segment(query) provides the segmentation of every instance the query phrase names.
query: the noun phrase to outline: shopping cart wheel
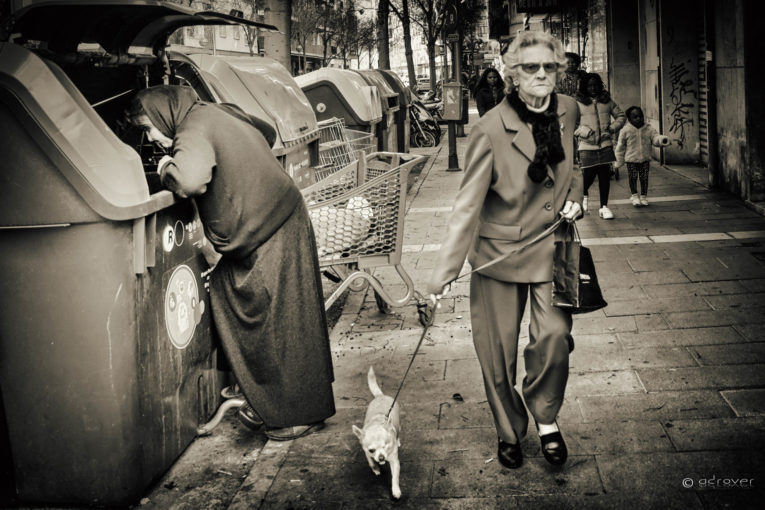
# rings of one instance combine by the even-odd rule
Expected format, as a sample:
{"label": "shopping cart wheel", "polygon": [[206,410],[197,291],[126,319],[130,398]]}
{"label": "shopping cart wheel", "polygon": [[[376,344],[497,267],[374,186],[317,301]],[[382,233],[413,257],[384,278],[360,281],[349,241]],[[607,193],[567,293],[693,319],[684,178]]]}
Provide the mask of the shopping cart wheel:
{"label": "shopping cart wheel", "polygon": [[374,291],[374,295],[376,304],[379,311],[384,314],[388,314],[392,313],[390,305],[389,305],[377,291]]}

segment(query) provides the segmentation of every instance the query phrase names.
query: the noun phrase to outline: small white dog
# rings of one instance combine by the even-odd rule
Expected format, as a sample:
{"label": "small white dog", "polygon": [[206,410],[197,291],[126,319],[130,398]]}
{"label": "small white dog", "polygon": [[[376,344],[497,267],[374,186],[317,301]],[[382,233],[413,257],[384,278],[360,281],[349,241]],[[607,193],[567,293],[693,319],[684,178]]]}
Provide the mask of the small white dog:
{"label": "small white dog", "polygon": [[352,427],[354,434],[358,437],[370,467],[375,475],[381,475],[380,467],[386,463],[390,463],[392,483],[392,495],[396,500],[402,496],[399,484],[400,464],[398,455],[400,426],[400,413],[398,403],[394,405],[387,419],[386,415],[393,404],[393,397],[384,395],[377,382],[373,368],[371,366],[368,373],[368,384],[374,398],[368,406],[365,417],[363,430],[354,425]]}

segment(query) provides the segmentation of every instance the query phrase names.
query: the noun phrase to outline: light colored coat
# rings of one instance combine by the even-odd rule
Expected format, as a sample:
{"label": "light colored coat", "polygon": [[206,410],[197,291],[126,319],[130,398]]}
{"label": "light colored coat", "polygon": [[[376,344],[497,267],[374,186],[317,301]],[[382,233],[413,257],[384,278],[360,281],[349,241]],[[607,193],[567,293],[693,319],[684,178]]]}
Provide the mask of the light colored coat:
{"label": "light colored coat", "polygon": [[659,134],[656,129],[647,124],[643,125],[640,129],[628,122],[627,125],[621,130],[615,150],[616,160],[616,167],[622,166],[625,162],[632,163],[642,163],[653,158],[653,153],[652,146],[659,147],[669,144],[666,136]]}
{"label": "light colored coat", "polygon": [[626,116],[619,106],[611,99],[604,103],[596,99],[588,105],[578,101],[577,103],[580,113],[580,124],[574,133],[578,138],[578,150],[596,150],[607,147],[613,146],[613,137],[624,125],[626,121]]}
{"label": "light colored coat", "polygon": [[[536,147],[530,126],[523,122],[508,102],[504,101],[488,112],[471,130],[465,158],[465,172],[438,261],[432,274],[427,289],[429,293],[440,293],[444,285],[456,277],[467,255],[471,266],[476,267],[517,248],[535,237],[556,220],[566,201],[582,203],[583,191],[581,172],[573,167],[573,133],[579,117],[576,102],[568,96],[558,95],[558,110],[565,160],[547,169],[547,177],[540,183],[535,183],[527,176],[527,169],[534,157]],[[505,282],[551,282],[554,246],[553,235],[480,272],[488,277]],[[563,237],[558,230],[554,237]]]}

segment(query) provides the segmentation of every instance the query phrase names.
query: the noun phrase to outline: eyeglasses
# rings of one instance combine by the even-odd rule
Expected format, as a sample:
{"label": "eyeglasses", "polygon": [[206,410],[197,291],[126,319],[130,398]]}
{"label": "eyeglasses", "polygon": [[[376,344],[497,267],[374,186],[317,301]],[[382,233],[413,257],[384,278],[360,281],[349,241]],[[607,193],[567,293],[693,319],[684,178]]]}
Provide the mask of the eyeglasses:
{"label": "eyeglasses", "polygon": [[521,67],[522,71],[527,74],[534,74],[538,72],[541,66],[544,69],[545,73],[552,73],[557,71],[559,67],[559,64],[554,62],[548,62],[546,63],[529,63],[517,64],[512,67]]}

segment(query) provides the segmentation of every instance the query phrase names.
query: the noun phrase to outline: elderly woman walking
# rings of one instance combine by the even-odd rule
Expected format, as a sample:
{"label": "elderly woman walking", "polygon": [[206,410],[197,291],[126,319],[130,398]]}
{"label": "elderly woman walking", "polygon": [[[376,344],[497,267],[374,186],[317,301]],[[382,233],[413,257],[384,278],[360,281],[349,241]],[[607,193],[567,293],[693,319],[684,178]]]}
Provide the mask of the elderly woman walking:
{"label": "elderly woman walking", "polygon": [[428,289],[434,302],[445,294],[463,265],[466,255],[472,267],[477,267],[505,254],[510,256],[470,276],[470,304],[473,338],[498,436],[498,459],[507,468],[521,467],[523,457],[519,441],[527,434],[528,418],[524,402],[516,389],[516,363],[521,321],[526,303],[530,303],[529,343],[524,352],[526,374],[522,387],[523,398],[536,424],[544,456],[551,464],[563,464],[567,458],[567,448],[556,421],[567,383],[572,321],[570,312],[552,306],[552,287],[554,244],[568,235],[570,229],[563,226],[551,235],[519,252],[513,252],[540,235],[560,217],[571,223],[581,214],[582,187],[581,174],[573,166],[573,132],[578,120],[578,109],[572,97],[555,95],[553,90],[566,62],[561,43],[549,34],[538,32],[521,32],[503,56],[505,69],[516,85],[504,102],[485,114],[471,131],[465,158],[465,172],[438,260],[428,283]]}
{"label": "elderly woman walking", "polygon": [[135,97],[128,113],[131,123],[144,130],[148,139],[172,152],[163,158],[158,167],[162,184],[181,197],[194,197],[208,238],[222,256],[211,274],[210,289],[213,319],[223,347],[238,382],[249,404],[240,409],[240,419],[256,430],[265,425],[265,435],[274,440],[294,439],[319,428],[335,411],[332,388],[333,372],[314,235],[308,213],[300,192],[272,155],[269,145],[251,117],[234,107],[200,102],[191,87],[157,86],[142,90]]}

